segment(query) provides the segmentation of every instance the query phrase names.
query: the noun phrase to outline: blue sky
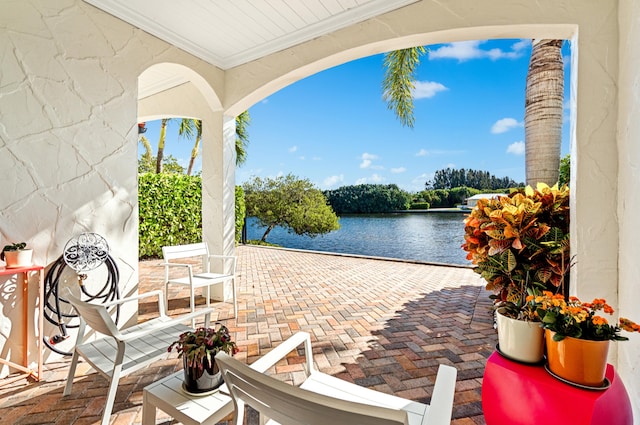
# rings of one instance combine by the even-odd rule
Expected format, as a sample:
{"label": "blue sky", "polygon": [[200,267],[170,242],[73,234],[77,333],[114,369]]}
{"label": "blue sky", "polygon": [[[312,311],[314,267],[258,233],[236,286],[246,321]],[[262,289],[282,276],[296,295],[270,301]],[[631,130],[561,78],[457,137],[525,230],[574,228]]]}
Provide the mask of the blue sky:
{"label": "blue sky", "polygon": [[[290,173],[309,180],[322,190],[363,183],[394,183],[411,192],[421,191],[437,170],[449,167],[488,171],[498,177],[509,177],[517,181],[525,181],[524,130],[523,124],[525,82],[531,47],[529,40],[490,40],[463,42],[428,46],[418,71],[415,98],[415,126],[411,129],[401,125],[382,97],[383,55],[367,57],[326,70],[297,82],[273,94],[250,108],[248,161],[236,171],[236,183],[241,184],[255,176],[273,177]],[[186,167],[193,142],[177,139],[177,122],[168,128],[165,152],[174,156]],[[146,135],[156,150],[158,122],[149,122]],[[569,126],[566,118],[563,133],[562,156],[569,152]],[[569,60],[565,60],[565,99],[568,99]],[[570,48],[566,42],[562,52],[568,57]],[[202,165],[198,159],[196,170]]]}

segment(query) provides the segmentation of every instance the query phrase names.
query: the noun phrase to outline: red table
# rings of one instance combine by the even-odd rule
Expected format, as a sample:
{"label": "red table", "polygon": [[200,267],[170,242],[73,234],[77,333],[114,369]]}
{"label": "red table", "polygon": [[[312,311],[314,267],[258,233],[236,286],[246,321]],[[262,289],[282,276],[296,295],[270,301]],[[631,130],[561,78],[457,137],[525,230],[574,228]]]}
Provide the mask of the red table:
{"label": "red table", "polygon": [[607,390],[591,390],[583,389],[564,383],[550,375],[543,366],[527,365],[511,361],[494,352],[487,361],[482,386],[482,404],[486,425],[603,425],[633,425],[632,409],[628,395],[622,381],[614,370],[613,365],[608,365],[606,375],[611,384]]}
{"label": "red table", "polygon": [[[0,267],[0,276],[9,276],[14,275],[23,277],[17,280],[17,284],[22,284],[22,316],[23,332],[22,336],[23,352],[22,364],[18,364],[2,358],[0,358],[0,363],[6,364],[12,367],[28,374],[38,380],[41,378],[43,361],[41,341],[43,329],[43,293],[44,289],[43,282],[43,266],[35,265],[25,267],[20,267],[12,268]],[[29,272],[37,272],[39,277],[38,282],[39,287],[38,314],[37,348],[38,352],[37,371],[28,368],[29,336],[29,311],[28,307],[29,293]]]}

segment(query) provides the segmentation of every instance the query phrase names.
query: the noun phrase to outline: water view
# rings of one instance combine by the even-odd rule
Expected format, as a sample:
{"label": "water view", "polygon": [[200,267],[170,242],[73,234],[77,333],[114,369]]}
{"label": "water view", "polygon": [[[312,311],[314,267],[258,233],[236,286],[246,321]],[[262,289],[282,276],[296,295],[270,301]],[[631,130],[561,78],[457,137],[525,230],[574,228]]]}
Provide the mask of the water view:
{"label": "water view", "polygon": [[[460,213],[398,213],[378,215],[357,215],[340,217],[340,230],[313,238],[294,234],[281,227],[274,228],[267,237],[268,242],[288,248],[384,257],[452,264],[469,265],[465,252],[460,247],[464,240],[464,215]],[[258,225],[254,216],[247,219],[247,239],[260,240],[266,229]]]}

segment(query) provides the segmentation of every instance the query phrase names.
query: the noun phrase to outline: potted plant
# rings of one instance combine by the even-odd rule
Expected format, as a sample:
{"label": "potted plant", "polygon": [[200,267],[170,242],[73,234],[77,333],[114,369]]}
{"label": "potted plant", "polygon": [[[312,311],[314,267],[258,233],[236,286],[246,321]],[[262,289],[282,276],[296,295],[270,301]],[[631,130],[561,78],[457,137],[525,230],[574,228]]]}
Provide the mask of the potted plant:
{"label": "potted plant", "polygon": [[[567,186],[561,188],[540,183],[535,189],[529,186],[506,195],[489,199],[480,199],[465,220],[465,243],[461,246],[468,253],[467,257],[475,266],[474,271],[482,276],[487,282],[486,288],[492,291],[496,313],[500,352],[513,359],[530,363],[540,362],[543,357],[543,331],[540,326],[536,308],[531,304],[533,298],[544,290],[566,291],[569,280],[570,261],[569,226],[569,190]],[[513,351],[525,348],[523,353]]]}
{"label": "potted plant", "polygon": [[561,294],[554,294],[547,290],[541,295],[534,297],[539,316],[545,329],[545,337],[547,348],[548,369],[554,375],[570,382],[590,387],[601,387],[604,383],[609,345],[610,341],[624,341],[629,339],[619,334],[622,329],[631,332],[640,332],[640,325],[621,317],[616,325],[609,324],[607,319],[597,314],[601,310],[607,314],[613,314],[614,310],[608,305],[604,299],[595,299],[590,303],[583,303],[576,297],[566,297]]}
{"label": "potted plant", "polygon": [[33,250],[26,247],[28,245],[24,242],[5,245],[0,255],[0,260],[6,261],[6,267],[8,268],[27,267],[32,265],[32,258]]}
{"label": "potted plant", "polygon": [[175,348],[183,359],[184,379],[184,390],[190,393],[197,394],[207,393],[216,390],[223,382],[222,376],[215,362],[215,356],[220,350],[230,355],[235,354],[238,350],[235,342],[233,342],[228,328],[217,322],[213,328],[202,327],[182,333],[177,341],[173,342],[168,348],[168,352]]}

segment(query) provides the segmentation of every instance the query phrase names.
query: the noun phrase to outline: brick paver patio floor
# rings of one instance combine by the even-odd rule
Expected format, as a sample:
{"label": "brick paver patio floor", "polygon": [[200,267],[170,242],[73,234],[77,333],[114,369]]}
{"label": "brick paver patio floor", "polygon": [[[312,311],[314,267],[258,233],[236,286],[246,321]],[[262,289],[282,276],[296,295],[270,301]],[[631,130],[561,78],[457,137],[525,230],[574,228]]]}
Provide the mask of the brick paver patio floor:
{"label": "brick paver patio floor", "polygon": [[[239,315],[234,320],[232,303],[216,303],[215,319],[223,322],[231,329],[240,349],[236,358],[251,363],[299,329],[312,334],[314,357],[320,370],[361,385],[414,400],[429,402],[438,363],[454,365],[458,372],[452,424],[457,425],[485,424],[481,409],[481,385],[485,362],[494,349],[497,340],[489,311],[490,301],[480,278],[468,268],[430,265],[239,245],[237,249]],[[95,424],[99,422],[108,382],[93,372],[79,376],[89,368],[78,367],[72,396],[61,397],[69,364],[67,359],[46,364],[44,380],[37,382],[0,380],[0,424]],[[141,424],[142,390],[148,384],[181,368],[181,362],[173,357],[121,379],[111,420],[112,425]],[[141,292],[162,288],[163,270],[156,265],[161,261],[144,261],[139,264]],[[277,366],[274,372],[281,379],[295,382],[302,370],[299,357],[293,356]],[[169,312],[173,315],[188,311],[188,292],[176,290],[170,294]],[[174,424],[170,417],[158,412],[157,424]],[[148,304],[140,304],[140,321],[151,314]],[[198,304],[204,304],[204,298],[198,297]]]}

